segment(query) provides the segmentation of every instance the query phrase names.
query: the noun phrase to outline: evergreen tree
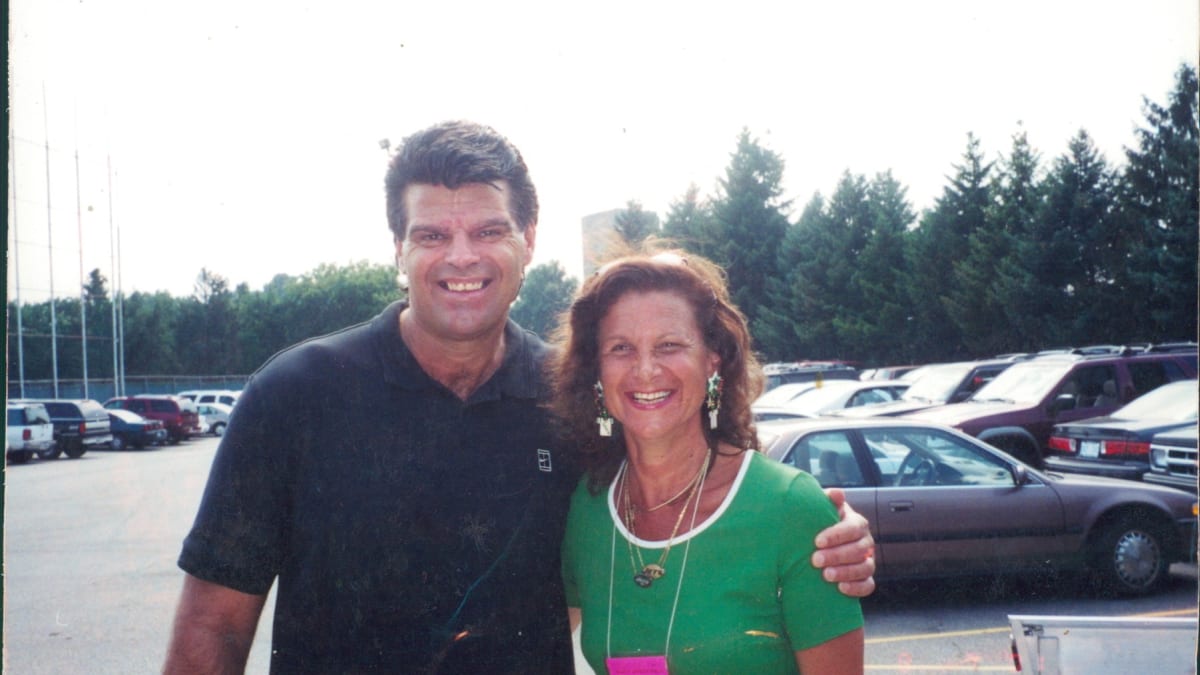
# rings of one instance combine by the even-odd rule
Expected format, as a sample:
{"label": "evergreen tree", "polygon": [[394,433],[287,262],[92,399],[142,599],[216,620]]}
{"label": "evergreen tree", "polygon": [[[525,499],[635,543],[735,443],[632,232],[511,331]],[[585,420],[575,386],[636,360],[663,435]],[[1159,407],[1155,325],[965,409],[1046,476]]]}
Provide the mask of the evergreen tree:
{"label": "evergreen tree", "polygon": [[915,357],[920,361],[969,357],[961,328],[956,320],[964,320],[962,316],[951,316],[962,311],[949,297],[956,265],[968,258],[971,235],[986,225],[985,215],[990,203],[989,175],[992,164],[985,161],[974,134],[969,134],[962,164],[955,165],[955,173],[932,209],[924,214],[919,228],[913,232],[908,267],[910,271],[909,290],[914,319],[913,333]]}
{"label": "evergreen tree", "polygon": [[578,287],[578,281],[571,277],[567,277],[564,269],[556,260],[552,262],[530,268],[527,274],[519,296],[510,313],[511,318],[524,328],[534,332],[544,339],[548,339],[558,324],[559,317],[569,306]]}
{"label": "evergreen tree", "polygon": [[725,268],[733,300],[752,323],[767,301],[766,285],[773,272],[778,248],[788,227],[788,220],[784,213],[789,203],[782,199],[782,179],[784,164],[781,156],[759,144],[747,130],[742,130],[724,178],[718,183],[718,195],[713,201],[711,227],[695,241],[696,251]]}
{"label": "evergreen tree", "polygon": [[209,374],[227,374],[237,372],[235,366],[239,362],[238,355],[236,316],[233,306],[233,296],[226,278],[203,267],[195,279],[193,297],[183,301],[180,308],[178,344],[186,347],[181,358],[184,371]]}
{"label": "evergreen tree", "polygon": [[176,343],[177,327],[180,311],[180,301],[162,290],[154,293],[133,292],[124,300],[125,352],[126,373],[130,374],[149,375],[169,375],[182,373],[180,358],[184,352]]}
{"label": "evergreen tree", "polygon": [[89,304],[95,304],[108,298],[107,283],[107,279],[103,276],[98,268],[95,268],[89,273],[87,282],[83,288],[84,297]]}
{"label": "evergreen tree", "polygon": [[652,212],[645,211],[641,203],[636,200],[628,200],[625,209],[617,213],[615,217],[615,231],[630,247],[634,248],[649,236],[659,233],[659,220],[657,215]]}
{"label": "evergreen tree", "polygon": [[[1038,228],[1038,219],[1044,208],[1044,193],[1040,165],[1040,155],[1030,145],[1024,131],[1014,136],[1011,153],[1003,161],[996,189],[996,203],[989,213],[989,226],[972,246],[972,263],[982,266],[992,260],[991,273],[994,280],[981,312],[994,321],[992,332],[996,337],[984,341],[977,339],[974,344],[985,353],[999,353],[1037,350],[1043,322],[1026,308],[1023,290],[1034,280],[1019,253],[1020,242],[1033,237]],[[1003,310],[1000,316],[995,315],[996,308]],[[995,326],[1004,326],[1007,330],[995,330]]]}
{"label": "evergreen tree", "polygon": [[916,216],[907,200],[906,190],[889,172],[878,174],[869,184],[866,195],[868,227],[860,254],[849,261],[853,269],[849,283],[861,310],[855,313],[843,313],[837,322],[851,359],[874,363],[911,362],[909,327],[910,308],[903,295],[897,292],[909,274],[905,252],[906,234]]}
{"label": "evergreen tree", "polygon": [[1114,268],[1123,257],[1119,233],[1113,226],[1115,176],[1085,130],[1081,130],[1069,143],[1067,152],[1055,160],[1045,183],[1046,198],[1039,231],[1022,241],[1019,249],[1032,256],[1038,293],[1047,293],[1049,313],[1039,317],[1047,332],[1042,337],[1041,343],[1071,345],[1122,340],[1121,335],[1113,335],[1111,302],[1120,298],[1114,291]]}
{"label": "evergreen tree", "polygon": [[1185,64],[1178,68],[1174,87],[1164,107],[1144,98],[1145,126],[1137,129],[1137,148],[1125,149],[1128,163],[1123,176],[1126,188],[1121,199],[1126,220],[1124,233],[1132,245],[1126,270],[1129,288],[1127,295],[1138,303],[1139,310],[1135,316],[1140,325],[1129,327],[1131,333],[1152,340],[1195,338],[1197,326],[1197,262],[1200,191],[1200,119],[1197,108],[1198,89],[1196,68]]}
{"label": "evergreen tree", "polygon": [[[770,284],[769,307],[755,327],[787,340],[792,347],[784,357],[789,360],[849,358],[853,345],[847,344],[861,327],[851,318],[862,311],[863,297],[853,283],[857,256],[864,250],[871,227],[871,208],[868,198],[868,185],[864,177],[845,172],[829,202],[816,195],[805,208],[797,224],[787,231],[778,259],[779,277],[784,284]],[[776,314],[782,308],[786,315]]]}
{"label": "evergreen tree", "polygon": [[846,171],[828,203],[825,236],[815,242],[816,263],[821,267],[821,282],[804,292],[809,293],[818,290],[826,296],[828,309],[825,320],[831,321],[834,333],[834,344],[824,346],[826,350],[832,347],[833,351],[822,350],[820,358],[844,358],[863,347],[862,340],[866,331],[864,322],[872,320],[866,317],[867,308],[862,286],[858,282],[861,265],[860,257],[866,248],[874,226],[869,184],[864,176],[851,174]]}
{"label": "evergreen tree", "polygon": [[962,334],[967,353],[974,355],[991,355],[1037,348],[1036,337],[1041,320],[1023,311],[1020,294],[1015,291],[1027,282],[1023,277],[1024,269],[1013,255],[1017,240],[1033,230],[1041,205],[1037,154],[1029,144],[1025,132],[1014,135],[1010,155],[1001,158],[999,174],[993,184],[994,200],[986,211],[984,226],[969,235],[967,257],[954,267],[953,282],[947,294],[947,306]]}
{"label": "evergreen tree", "polygon": [[796,361],[813,354],[817,345],[833,343],[832,323],[823,312],[828,307],[820,293],[810,294],[805,293],[822,269],[814,263],[814,250],[821,235],[826,229],[825,202],[820,194],[816,192],[805,207],[797,223],[788,228],[781,243],[775,266],[776,273],[766,282],[767,302],[760,308],[758,316],[750,326],[758,347],[770,361]]}
{"label": "evergreen tree", "polygon": [[698,187],[692,183],[683,196],[671,203],[662,228],[664,236],[681,246],[693,250],[698,250],[699,242],[706,239],[711,228],[712,216],[710,205],[701,198]]}

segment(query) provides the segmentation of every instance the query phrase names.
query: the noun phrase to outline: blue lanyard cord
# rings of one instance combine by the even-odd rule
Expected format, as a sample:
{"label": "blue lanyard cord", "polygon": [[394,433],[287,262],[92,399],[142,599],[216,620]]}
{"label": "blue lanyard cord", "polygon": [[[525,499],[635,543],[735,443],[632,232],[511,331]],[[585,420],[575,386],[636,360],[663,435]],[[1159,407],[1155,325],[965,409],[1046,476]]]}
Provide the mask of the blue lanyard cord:
{"label": "blue lanyard cord", "polygon": [[531,510],[531,504],[527,504],[521,520],[502,550],[500,554],[482,574],[471,583],[464,594],[462,599],[443,627],[434,631],[434,642],[445,642],[446,646],[440,651],[444,653],[453,643],[468,636],[463,632],[455,632],[453,629],[457,623],[462,612],[473,593],[496,569],[508,556],[515,542],[527,523]]}

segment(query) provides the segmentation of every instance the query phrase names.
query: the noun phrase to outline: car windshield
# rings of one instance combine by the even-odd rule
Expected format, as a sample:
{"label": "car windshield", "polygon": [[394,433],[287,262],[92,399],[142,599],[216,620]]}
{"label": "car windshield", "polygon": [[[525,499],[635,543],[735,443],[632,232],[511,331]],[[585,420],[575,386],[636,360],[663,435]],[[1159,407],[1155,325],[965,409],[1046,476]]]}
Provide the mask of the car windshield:
{"label": "car windshield", "polygon": [[1112,413],[1113,417],[1124,419],[1157,419],[1183,422],[1197,420],[1200,403],[1200,391],[1195,380],[1188,380],[1165,385],[1151,391]]}
{"label": "car windshield", "polygon": [[970,364],[948,364],[929,368],[905,391],[901,399],[926,403],[947,401],[973,366]]}
{"label": "car windshield", "polygon": [[1068,363],[1026,362],[1014,365],[1001,373],[993,380],[978,390],[969,400],[976,401],[995,401],[1011,403],[1034,404],[1041,402],[1062,379],[1073,365]]}
{"label": "car windshield", "polygon": [[820,387],[814,387],[806,391],[802,395],[785,402],[780,406],[789,410],[816,415],[824,409],[832,405],[840,407],[839,402],[844,399],[857,383],[853,381],[835,381],[826,383]]}

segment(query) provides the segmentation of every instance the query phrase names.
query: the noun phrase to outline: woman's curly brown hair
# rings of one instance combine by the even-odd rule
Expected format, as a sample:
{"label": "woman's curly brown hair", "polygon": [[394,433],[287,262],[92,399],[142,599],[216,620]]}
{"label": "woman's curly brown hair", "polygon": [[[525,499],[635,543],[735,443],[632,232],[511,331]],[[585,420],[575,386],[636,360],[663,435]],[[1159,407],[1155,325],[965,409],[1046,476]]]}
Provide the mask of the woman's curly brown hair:
{"label": "woman's curly brown hair", "polygon": [[598,435],[594,385],[599,379],[598,326],[610,309],[621,297],[630,292],[668,291],[682,296],[692,307],[707,347],[720,356],[720,375],[723,381],[718,428],[709,430],[706,415],[700,415],[704,432],[713,451],[720,441],[740,449],[758,449],[759,445],[749,404],[763,391],[763,371],[750,346],[750,336],[744,315],[731,301],[723,270],[709,260],[678,250],[647,250],[611,260],[585,281],[572,306],[564,314],[555,335],[556,353],[550,364],[549,378],[555,391],[550,406],[559,421],[564,440],[576,453],[589,476],[589,488],[596,493],[611,481],[626,453],[620,421],[614,421],[612,437]]}

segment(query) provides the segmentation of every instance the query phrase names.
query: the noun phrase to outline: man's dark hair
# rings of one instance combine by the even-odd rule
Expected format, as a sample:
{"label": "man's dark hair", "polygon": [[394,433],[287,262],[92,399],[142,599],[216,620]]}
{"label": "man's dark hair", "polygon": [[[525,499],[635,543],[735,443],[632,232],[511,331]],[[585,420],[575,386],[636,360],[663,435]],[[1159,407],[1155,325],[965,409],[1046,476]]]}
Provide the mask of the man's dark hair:
{"label": "man's dark hair", "polygon": [[406,137],[391,160],[385,180],[388,225],[398,240],[404,238],[408,222],[403,193],[410,184],[438,185],[451,189],[477,183],[496,185],[500,181],[507,181],[509,189],[509,210],[519,230],[523,231],[537,220],[538,204],[536,192],[521,154],[513,144],[490,127],[466,121],[451,121],[437,124]]}

